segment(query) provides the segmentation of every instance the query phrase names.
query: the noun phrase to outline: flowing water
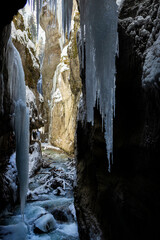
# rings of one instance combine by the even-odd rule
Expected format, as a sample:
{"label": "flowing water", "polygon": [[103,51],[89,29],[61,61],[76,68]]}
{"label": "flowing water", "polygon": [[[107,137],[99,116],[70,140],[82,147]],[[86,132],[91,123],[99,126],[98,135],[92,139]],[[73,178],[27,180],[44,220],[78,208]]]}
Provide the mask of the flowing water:
{"label": "flowing water", "polygon": [[67,155],[63,153],[53,149],[43,149],[43,164],[39,171],[38,171],[34,177],[30,177],[29,184],[29,188],[26,205],[24,217],[24,222],[22,221],[22,217],[20,213],[20,208],[18,205],[15,209],[14,212],[6,215],[0,221],[0,240],[70,240],[79,240],[78,230],[74,205],[73,186],[74,181],[75,177],[74,159],[69,159]]}

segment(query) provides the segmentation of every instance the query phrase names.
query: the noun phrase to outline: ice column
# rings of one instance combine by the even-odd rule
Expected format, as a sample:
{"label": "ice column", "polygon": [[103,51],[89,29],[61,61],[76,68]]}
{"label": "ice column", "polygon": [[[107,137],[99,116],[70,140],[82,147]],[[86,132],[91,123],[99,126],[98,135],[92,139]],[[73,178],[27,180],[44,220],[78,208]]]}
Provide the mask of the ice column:
{"label": "ice column", "polygon": [[8,87],[10,94],[10,96],[14,103],[13,125],[15,133],[16,141],[16,162],[17,166],[20,189],[21,211],[23,216],[26,197],[28,186],[28,164],[29,142],[29,114],[28,110],[26,106],[26,90],[24,77],[24,73],[20,56],[17,50],[12,43],[11,38],[10,38],[8,42],[7,49],[7,55],[8,77]]}
{"label": "ice column", "polygon": [[[106,145],[108,160],[108,171],[112,170],[111,169],[111,164],[113,144],[113,120],[115,101],[115,59],[117,48],[117,26],[118,16],[117,5],[115,0],[101,0],[100,2],[96,0],[89,1],[87,0],[80,0],[81,24],[82,43],[85,47],[86,65],[86,92],[87,114],[87,121],[94,123],[94,108],[97,100],[100,107],[100,110],[104,124],[105,128],[105,133]],[[81,57],[84,59],[84,56]],[[83,52],[84,55],[84,49]]]}

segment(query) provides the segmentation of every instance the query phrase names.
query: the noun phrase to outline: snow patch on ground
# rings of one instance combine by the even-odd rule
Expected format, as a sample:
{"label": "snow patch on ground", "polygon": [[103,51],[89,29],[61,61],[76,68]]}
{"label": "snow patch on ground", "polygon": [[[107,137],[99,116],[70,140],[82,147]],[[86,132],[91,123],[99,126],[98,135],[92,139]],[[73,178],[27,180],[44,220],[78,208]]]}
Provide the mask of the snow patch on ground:
{"label": "snow patch on ground", "polygon": [[54,146],[47,143],[41,143],[41,146],[46,150],[47,149],[60,150],[60,148],[56,147],[54,147]]}

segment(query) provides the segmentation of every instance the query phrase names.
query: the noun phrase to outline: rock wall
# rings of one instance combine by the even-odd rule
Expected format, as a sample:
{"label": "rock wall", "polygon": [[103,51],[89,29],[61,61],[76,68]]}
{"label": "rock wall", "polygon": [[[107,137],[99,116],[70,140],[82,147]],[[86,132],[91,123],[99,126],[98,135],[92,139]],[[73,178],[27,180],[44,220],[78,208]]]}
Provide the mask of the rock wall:
{"label": "rock wall", "polygon": [[0,21],[0,169],[1,167],[0,174],[0,197],[1,195],[0,202],[0,211],[9,204],[11,204],[14,202],[12,190],[9,188],[8,181],[4,176],[7,171],[7,167],[9,160],[10,155],[12,154],[15,149],[15,140],[13,134],[13,130],[11,124],[11,115],[14,109],[11,108],[12,104],[12,99],[11,99],[8,87],[8,72],[6,64],[6,55],[8,39],[9,39],[11,31],[11,27],[10,23],[12,19],[14,14],[16,14],[19,8],[23,7],[26,2],[25,0],[20,1],[8,1],[4,2],[2,10],[6,13],[5,15],[1,14]]}
{"label": "rock wall", "polygon": [[56,25],[54,24],[55,18],[54,13],[53,15],[53,10],[50,9],[50,5],[46,4],[42,9],[41,17],[40,18],[40,22],[41,26],[45,32],[46,36],[45,49],[43,62],[42,69],[43,86],[44,106],[45,111],[44,116],[46,121],[45,126],[45,133],[47,138],[48,138],[50,119],[50,109],[51,93],[53,86],[53,78],[56,68],[60,61],[61,50],[59,40],[60,36],[59,29],[57,23]]}
{"label": "rock wall", "polygon": [[37,83],[40,77],[40,64],[39,60],[37,56],[36,45],[37,43],[33,41],[33,37],[31,34],[30,29],[28,25],[26,17],[23,12],[22,9],[14,18],[12,24],[12,41],[14,45],[17,49],[20,54],[22,61],[24,71],[25,75],[25,82],[27,87],[26,90],[26,96],[27,106],[29,107],[30,115],[30,133],[31,133],[33,129],[37,129],[43,126],[44,122],[42,117],[43,113],[43,103],[44,105],[43,97],[38,93],[37,88]]}
{"label": "rock wall", "polygon": [[[74,153],[74,138],[76,126],[77,108],[79,101],[81,90],[81,82],[79,70],[79,63],[77,45],[76,37],[80,22],[80,15],[78,11],[76,1],[74,1],[73,9],[72,24],[72,28],[70,37],[69,42],[66,38],[65,43],[66,44],[62,44],[63,35],[62,34],[60,25],[62,20],[57,17],[57,24],[53,29],[53,14],[47,14],[47,4],[43,9],[41,18],[42,26],[46,33],[46,43],[45,54],[42,73],[43,75],[43,88],[46,110],[49,111],[47,124],[46,129],[49,133],[49,139],[50,143],[64,150],[69,153]],[[61,11],[59,8],[57,15],[60,15],[59,11]]]}
{"label": "rock wall", "polygon": [[[134,1],[126,0],[120,12],[118,29],[119,35],[119,56],[117,60],[116,99],[116,116],[114,120],[114,163],[112,167],[111,173],[107,173],[107,160],[104,137],[99,110],[95,109],[94,113],[95,123],[93,127],[86,122],[85,105],[85,69],[81,69],[81,73],[83,85],[83,97],[79,111],[79,118],[77,128],[77,185],[75,191],[75,200],[79,225],[80,239],[112,239],[116,240],[121,239],[125,240],[130,239],[157,239],[160,234],[156,217],[158,217],[160,212],[160,206],[159,173],[160,169],[159,158],[160,153],[159,146],[160,141],[159,126],[159,71],[158,40],[160,35],[159,28],[159,5],[158,1]],[[152,56],[152,59],[148,60],[148,55]],[[149,77],[153,67],[152,77]],[[150,62],[149,66],[146,61]]]}

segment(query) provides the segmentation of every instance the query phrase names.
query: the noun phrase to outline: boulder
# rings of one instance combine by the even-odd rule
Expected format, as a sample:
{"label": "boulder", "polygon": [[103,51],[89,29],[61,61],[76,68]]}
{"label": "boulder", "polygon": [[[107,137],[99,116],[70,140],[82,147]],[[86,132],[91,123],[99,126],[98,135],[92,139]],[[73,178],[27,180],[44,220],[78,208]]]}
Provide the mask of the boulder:
{"label": "boulder", "polygon": [[40,217],[35,221],[34,226],[34,232],[37,233],[46,233],[51,231],[55,229],[56,227],[56,222],[52,214],[48,213]]}

